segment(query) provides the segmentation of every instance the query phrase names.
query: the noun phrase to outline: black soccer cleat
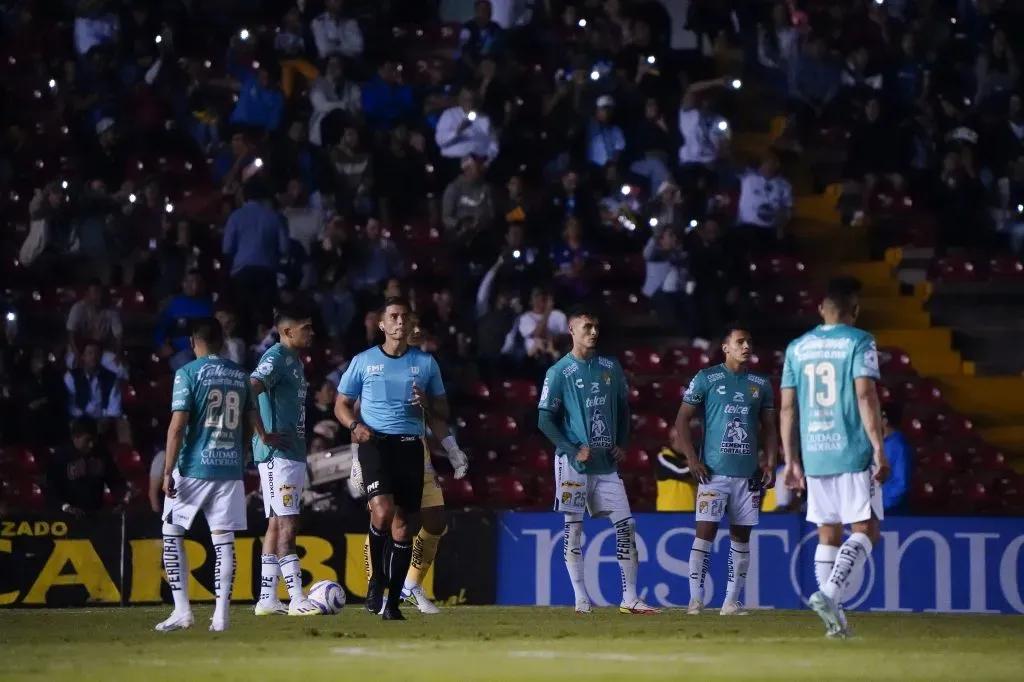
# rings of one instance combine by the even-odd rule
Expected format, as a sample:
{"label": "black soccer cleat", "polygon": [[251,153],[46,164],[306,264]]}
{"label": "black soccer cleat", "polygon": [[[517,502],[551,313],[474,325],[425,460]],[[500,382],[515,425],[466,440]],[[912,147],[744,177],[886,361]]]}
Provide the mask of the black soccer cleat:
{"label": "black soccer cleat", "polygon": [[396,605],[395,607],[389,607],[385,608],[382,614],[382,620],[387,621],[403,621],[407,619]]}
{"label": "black soccer cleat", "polygon": [[383,587],[380,581],[375,579],[371,579],[368,584],[365,605],[367,611],[374,615],[378,615],[382,610],[384,603]]}

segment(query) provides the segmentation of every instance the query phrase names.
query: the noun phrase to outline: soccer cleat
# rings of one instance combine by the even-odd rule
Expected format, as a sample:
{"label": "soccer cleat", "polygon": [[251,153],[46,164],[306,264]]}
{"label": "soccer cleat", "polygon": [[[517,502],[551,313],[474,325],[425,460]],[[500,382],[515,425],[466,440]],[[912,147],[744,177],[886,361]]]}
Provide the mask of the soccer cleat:
{"label": "soccer cleat", "polygon": [[852,634],[848,624],[845,612],[842,606],[837,606],[837,614],[840,626],[840,629],[829,629],[826,633],[826,637],[833,638],[839,638],[844,639],[849,638]]}
{"label": "soccer cleat", "polygon": [[704,605],[702,601],[697,599],[694,599],[689,602],[687,609],[687,615],[700,615],[704,609]]}
{"label": "soccer cleat", "polygon": [[377,579],[371,579],[368,584],[365,605],[366,610],[370,613],[376,615],[380,614],[384,605],[384,593],[383,586]]}
{"label": "soccer cleat", "polygon": [[382,614],[382,620],[387,621],[405,621],[406,619],[397,606],[395,607],[385,608]]}
{"label": "soccer cleat", "polygon": [[191,628],[194,624],[194,619],[192,611],[182,613],[174,612],[165,620],[159,623],[155,626],[155,630],[161,632],[169,632]]}
{"label": "soccer cleat", "polygon": [[276,598],[274,599],[262,600],[258,601],[254,608],[254,614],[258,616],[287,615],[289,608],[282,602]]}
{"label": "soccer cleat", "polygon": [[426,595],[421,585],[417,585],[410,589],[403,589],[402,594],[402,599],[411,605],[416,606],[421,613],[429,615],[440,614],[440,609]]}
{"label": "soccer cleat", "polygon": [[750,614],[739,602],[728,602],[723,604],[720,613],[721,616],[745,616]]}
{"label": "soccer cleat", "polygon": [[619,612],[623,614],[642,615],[653,615],[660,614],[661,610],[646,604],[642,599],[638,599],[630,605],[625,602],[620,603]]}
{"label": "soccer cleat", "polygon": [[576,602],[575,609],[575,614],[581,614],[586,615],[592,613],[592,605],[589,599],[581,599]]}
{"label": "soccer cleat", "polygon": [[216,618],[211,618],[211,623],[209,627],[209,631],[214,632],[220,632],[228,630],[228,622],[227,618],[218,618],[214,617]]}
{"label": "soccer cleat", "polygon": [[288,616],[314,616],[321,615],[321,610],[317,606],[307,599],[303,598],[293,599],[289,605],[288,612]]}
{"label": "soccer cleat", "polygon": [[826,627],[826,636],[833,638],[845,638],[847,634],[838,614],[838,608],[834,602],[826,595],[822,592],[818,591],[809,598],[809,605],[822,620]]}

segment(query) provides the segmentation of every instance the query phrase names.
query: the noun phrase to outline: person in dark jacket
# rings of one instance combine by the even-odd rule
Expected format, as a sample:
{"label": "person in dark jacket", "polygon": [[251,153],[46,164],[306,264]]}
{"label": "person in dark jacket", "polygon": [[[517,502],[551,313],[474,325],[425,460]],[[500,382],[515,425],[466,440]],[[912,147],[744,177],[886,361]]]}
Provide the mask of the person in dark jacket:
{"label": "person in dark jacket", "polygon": [[16,386],[18,422],[17,426],[22,439],[27,443],[34,446],[51,446],[63,441],[67,433],[67,407],[65,387],[58,372],[47,362],[46,351],[41,348],[34,348]]}
{"label": "person in dark jacket", "polygon": [[75,367],[66,372],[64,382],[68,395],[68,413],[73,418],[89,417],[101,424],[101,430],[105,431],[110,422],[121,417],[121,390],[118,376],[100,364],[102,350],[98,341],[90,340],[83,345],[81,353]]}
{"label": "person in dark jacket", "polygon": [[98,444],[97,434],[98,430],[96,421],[88,417],[74,419],[71,426],[71,442],[54,454],[47,472],[47,497],[52,506],[75,517],[80,517],[100,511],[103,505],[104,487],[109,488],[115,497],[123,504],[130,500],[130,492],[109,451],[102,445]]}

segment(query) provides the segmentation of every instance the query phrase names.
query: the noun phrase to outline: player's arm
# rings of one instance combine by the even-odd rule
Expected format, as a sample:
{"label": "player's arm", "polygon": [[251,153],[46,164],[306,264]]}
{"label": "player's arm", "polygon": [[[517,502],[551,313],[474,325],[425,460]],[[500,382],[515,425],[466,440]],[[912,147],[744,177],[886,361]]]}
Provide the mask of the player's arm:
{"label": "player's arm", "polygon": [[450,409],[440,371],[435,359],[431,356],[426,383],[426,394],[423,406],[426,419],[431,430],[441,443],[453,468],[455,479],[462,479],[468,471],[469,465],[468,458],[459,445],[449,429]]}
{"label": "player's arm", "polygon": [[341,378],[338,386],[334,412],[335,416],[343,427],[351,431],[353,442],[358,444],[367,442],[373,435],[369,428],[359,420],[356,411],[356,403],[361,396],[364,379],[363,375],[361,357],[357,356],[351,362]]}
{"label": "player's arm", "polygon": [[[259,393],[264,392],[264,385],[261,380],[250,377],[245,398],[246,414],[246,424],[250,433],[254,433],[264,445],[274,448],[280,448],[283,442],[282,434],[267,432],[261,418],[257,402]],[[247,433],[245,440],[249,440]]]}
{"label": "player's arm", "polygon": [[589,455],[589,448],[584,444],[575,444],[559,425],[557,419],[563,408],[563,385],[562,376],[559,370],[554,367],[548,370],[542,389],[538,406],[538,428],[543,434],[555,447],[557,451],[564,452],[579,459],[580,455],[584,455],[583,462]]}
{"label": "player's arm", "polygon": [[857,344],[854,351],[853,373],[859,413],[865,430],[872,446],[876,480],[883,482],[889,477],[890,466],[884,450],[884,432],[880,401],[875,384],[880,380],[877,350],[874,339],[868,336]]}
{"label": "player's arm", "polygon": [[776,411],[771,388],[769,384],[765,389],[765,396],[761,404],[760,421],[762,437],[763,457],[761,462],[762,476],[762,482],[767,489],[774,486],[774,476],[778,461],[779,433],[776,418]]}
{"label": "player's arm", "polygon": [[623,456],[630,440],[631,430],[631,413],[628,399],[629,393],[628,381],[620,365],[616,361],[615,368],[615,377],[617,385],[616,397],[617,407],[616,411],[617,417],[616,421],[615,442],[616,448],[612,451],[617,460]]}
{"label": "player's arm", "polygon": [[697,413],[698,409],[705,404],[708,388],[706,378],[703,372],[699,372],[691,381],[685,392],[677,414],[674,426],[675,435],[670,445],[673,450],[684,457],[691,473],[700,483],[708,479],[708,473],[706,468],[699,458],[690,431],[690,423]]}
{"label": "player's arm", "polygon": [[797,389],[798,383],[798,371],[792,358],[790,346],[786,352],[782,376],[780,403],[780,438],[785,458],[784,483],[787,488],[803,488],[805,484],[801,459]]}
{"label": "player's arm", "polygon": [[185,410],[175,410],[172,414],[168,428],[165,446],[165,459],[163,475],[163,489],[166,495],[171,498],[175,497],[173,474],[183,442],[191,411]]}

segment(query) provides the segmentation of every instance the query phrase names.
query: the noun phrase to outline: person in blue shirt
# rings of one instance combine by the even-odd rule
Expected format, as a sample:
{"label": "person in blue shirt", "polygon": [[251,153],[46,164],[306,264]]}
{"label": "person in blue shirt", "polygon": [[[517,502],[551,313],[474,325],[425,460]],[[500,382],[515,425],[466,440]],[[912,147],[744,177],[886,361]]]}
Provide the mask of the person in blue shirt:
{"label": "person in blue shirt", "polygon": [[209,317],[213,315],[213,301],[206,293],[203,279],[198,270],[190,270],[185,276],[182,282],[182,292],[172,298],[162,310],[157,321],[154,342],[160,355],[168,360],[172,370],[176,371],[195,357],[189,341],[189,324],[192,319]]}
{"label": "person in blue shirt", "polygon": [[276,131],[280,126],[284,108],[285,98],[279,87],[279,67],[274,60],[259,63],[258,68],[250,69],[236,63],[229,55],[228,68],[231,74],[238,82],[233,84],[238,93],[238,99],[230,118],[232,124],[246,126],[268,132]]}
{"label": "person in blue shirt", "polygon": [[[366,608],[371,613],[381,613],[384,620],[405,620],[398,607],[412,557],[412,538],[421,508],[425,467],[422,441],[427,418],[433,422],[447,420],[449,410],[445,390],[437,363],[431,355],[409,345],[410,305],[404,298],[392,297],[385,301],[379,326],[385,337],[384,343],[359,353],[351,361],[339,384],[335,412],[341,424],[352,432],[352,441],[358,444],[358,459],[371,512],[369,547],[371,578],[367,589]],[[442,443],[449,455],[459,448],[449,436]],[[386,603],[382,596],[386,585],[388,593]],[[456,468],[465,467],[464,458]],[[359,417],[355,404],[359,400]]]}
{"label": "person in blue shirt", "polygon": [[412,88],[401,83],[396,62],[392,59],[385,59],[378,68],[376,77],[366,84],[362,89],[362,108],[367,124],[372,128],[379,131],[389,131],[400,121],[410,119],[418,113],[414,92]]}
{"label": "person in blue shirt", "polygon": [[891,469],[891,477],[882,484],[883,507],[886,514],[898,514],[906,511],[906,499],[912,473],[911,468],[913,452],[905,437],[898,427],[902,419],[902,406],[894,403],[883,407],[882,414],[884,433],[884,450]]}
{"label": "person in blue shirt", "polygon": [[609,95],[603,95],[597,99],[597,110],[593,119],[589,122],[587,130],[587,149],[588,161],[595,166],[603,168],[609,164],[617,164],[626,147],[626,143],[622,129],[612,123],[612,116],[614,112],[615,100]]}
{"label": "person in blue shirt", "polygon": [[220,356],[224,343],[223,329],[215,318],[206,317],[193,322],[189,343],[197,358],[177,371],[174,379],[171,402],[172,417],[168,428],[163,467],[163,562],[174,603],[172,615],[157,625],[156,630],[164,632],[190,628],[195,623],[188,597],[188,563],[184,547],[184,535],[201,511],[211,531],[215,557],[216,604],[210,631],[226,631],[235,564],[233,532],[247,529],[245,494],[242,480],[246,457],[245,431],[248,426],[262,442],[275,442],[277,436],[266,432],[257,418],[249,387],[247,371]]}

